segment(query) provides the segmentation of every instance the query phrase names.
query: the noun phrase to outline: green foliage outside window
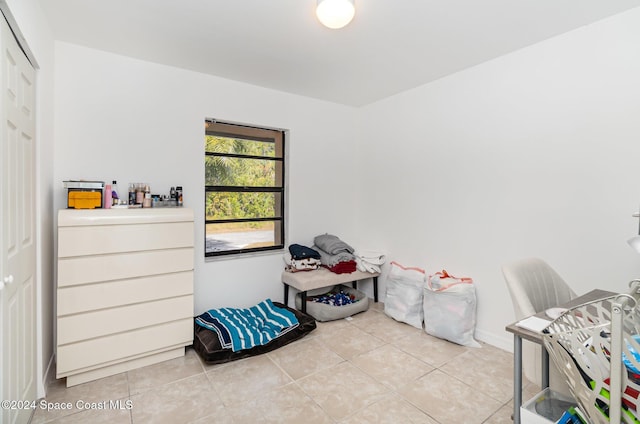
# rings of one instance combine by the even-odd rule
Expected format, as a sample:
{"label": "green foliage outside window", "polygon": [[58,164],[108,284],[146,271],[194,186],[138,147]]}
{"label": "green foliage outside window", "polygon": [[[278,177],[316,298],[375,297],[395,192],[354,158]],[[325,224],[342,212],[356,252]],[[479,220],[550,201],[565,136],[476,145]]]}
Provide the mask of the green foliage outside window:
{"label": "green foliage outside window", "polygon": [[[281,162],[268,159],[260,159],[275,157],[275,146],[274,142],[249,140],[219,136],[205,135],[205,152],[222,154],[214,156],[209,155],[205,157],[205,169],[206,185],[211,186],[244,187],[272,187],[277,186],[277,168]],[[266,218],[276,216],[275,206],[279,199],[277,193],[261,192],[249,192],[218,191],[206,193],[206,220]],[[259,228],[266,223],[252,222],[250,228]]]}
{"label": "green foliage outside window", "polygon": [[284,248],[285,232],[285,190],[284,181],[285,159],[285,131],[223,122],[205,119],[205,256],[217,256],[231,254],[240,254],[279,249]]}

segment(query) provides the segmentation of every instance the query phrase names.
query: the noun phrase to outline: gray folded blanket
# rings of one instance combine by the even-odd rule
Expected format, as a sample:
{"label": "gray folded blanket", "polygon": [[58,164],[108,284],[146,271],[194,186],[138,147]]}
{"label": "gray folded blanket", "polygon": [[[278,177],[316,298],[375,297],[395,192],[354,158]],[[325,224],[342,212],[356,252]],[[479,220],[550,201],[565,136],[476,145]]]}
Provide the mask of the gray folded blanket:
{"label": "gray folded blanket", "polygon": [[330,255],[335,255],[342,252],[354,253],[354,249],[336,236],[328,234],[320,235],[314,238],[314,245]]}
{"label": "gray folded blanket", "polygon": [[332,267],[336,265],[340,262],[345,262],[355,260],[355,256],[347,251],[338,252],[337,254],[333,255],[326,252],[318,247],[314,245],[312,248],[317,251],[320,255],[320,260],[321,264],[326,265]]}

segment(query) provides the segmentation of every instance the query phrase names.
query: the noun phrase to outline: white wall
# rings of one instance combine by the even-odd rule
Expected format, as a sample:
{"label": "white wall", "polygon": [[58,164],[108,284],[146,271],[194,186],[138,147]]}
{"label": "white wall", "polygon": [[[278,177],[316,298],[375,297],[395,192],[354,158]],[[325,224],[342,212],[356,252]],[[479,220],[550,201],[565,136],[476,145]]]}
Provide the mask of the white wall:
{"label": "white wall", "polygon": [[640,256],[632,251],[625,241],[638,232],[638,220],[630,216],[640,206],[640,49],[640,12],[638,8],[379,102],[361,109],[358,159],[362,196],[358,198],[359,232],[387,250],[391,258],[407,265],[421,266],[431,273],[444,268],[452,273],[472,276],[477,284],[478,300],[477,337],[510,350],[513,342],[503,328],[514,320],[511,303],[501,272],[502,264],[525,256],[544,257],[579,294],[596,287],[625,292],[628,281],[640,275]]}
{"label": "white wall", "polygon": [[7,5],[36,60],[38,65],[36,80],[37,87],[36,112],[36,156],[37,170],[36,181],[37,209],[36,224],[38,236],[37,247],[37,294],[38,312],[37,345],[38,377],[37,396],[44,396],[44,381],[48,368],[52,365],[53,345],[53,258],[53,197],[52,192],[54,151],[53,144],[53,36],[39,4],[34,0],[6,0]]}
{"label": "white wall", "polygon": [[133,59],[56,41],[55,118],[56,159],[54,172],[56,209],[66,207],[62,181],[72,179],[117,180],[120,190],[126,189],[127,182],[149,182],[154,193],[168,193],[170,186],[183,185],[185,207],[193,208],[196,216],[195,313],[222,306],[247,307],[269,297],[282,302],[283,292],[280,274],[284,265],[281,252],[240,259],[225,258],[206,262],[204,258],[204,121],[206,117],[290,130],[288,172],[289,192],[288,243],[311,244],[315,235],[330,232],[349,240],[355,228],[355,207],[351,177],[353,172],[355,111],[351,108],[282,93],[206,75]]}
{"label": "white wall", "polygon": [[624,292],[628,280],[640,274],[640,259],[624,241],[637,232],[638,222],[630,216],[640,205],[636,159],[640,153],[640,100],[639,65],[640,11],[636,9],[358,110],[63,43],[56,42],[55,147],[43,149],[56,158],[52,181],[43,181],[42,201],[47,204],[47,188],[52,187],[53,212],[64,206],[63,179],[118,179],[121,190],[129,181],[148,181],[155,192],[166,192],[171,185],[183,184],[186,205],[196,211],[196,313],[216,306],[247,306],[268,296],[281,300],[281,254],[269,254],[243,259],[223,259],[207,262],[203,259],[203,182],[202,151],[203,119],[207,117],[289,129],[289,242],[309,243],[316,234],[331,232],[356,245],[387,250],[390,259],[436,271],[442,269],[475,277],[479,298],[477,337],[510,350],[512,340],[503,328],[514,318],[499,266],[508,261],[532,254],[547,259],[579,293],[598,286]]}

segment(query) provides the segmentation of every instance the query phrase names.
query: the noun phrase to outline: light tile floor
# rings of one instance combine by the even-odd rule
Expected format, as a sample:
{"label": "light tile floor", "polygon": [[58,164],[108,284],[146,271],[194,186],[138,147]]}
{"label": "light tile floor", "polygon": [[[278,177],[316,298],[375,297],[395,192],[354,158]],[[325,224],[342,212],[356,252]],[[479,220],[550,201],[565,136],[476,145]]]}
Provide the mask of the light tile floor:
{"label": "light tile floor", "polygon": [[[71,403],[72,409],[36,409],[31,423],[171,423],[219,423],[223,424],[270,423],[313,424],[317,423],[366,424],[378,423],[471,424],[491,424],[512,423],[512,354],[485,344],[480,348],[467,348],[429,336],[423,331],[395,321],[384,314],[382,304],[374,304],[370,309],[349,319],[322,323],[305,338],[267,354],[220,365],[206,365],[190,347],[184,357],[68,388],[61,379],[48,386],[46,402],[53,405]],[[528,383],[522,399],[530,399],[539,389]],[[104,404],[108,409],[95,409]],[[86,411],[78,407],[86,404]]]}

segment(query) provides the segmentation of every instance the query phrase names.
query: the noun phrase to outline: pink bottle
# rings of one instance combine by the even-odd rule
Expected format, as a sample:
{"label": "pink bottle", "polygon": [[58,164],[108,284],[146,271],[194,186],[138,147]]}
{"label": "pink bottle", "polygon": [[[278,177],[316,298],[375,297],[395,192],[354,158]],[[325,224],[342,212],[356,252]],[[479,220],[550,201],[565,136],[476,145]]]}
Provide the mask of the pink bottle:
{"label": "pink bottle", "polygon": [[112,188],[111,184],[107,184],[105,187],[105,198],[104,205],[103,207],[107,209],[111,208],[112,200]]}

